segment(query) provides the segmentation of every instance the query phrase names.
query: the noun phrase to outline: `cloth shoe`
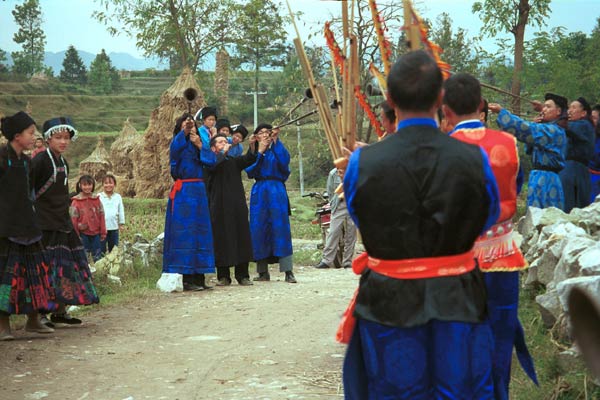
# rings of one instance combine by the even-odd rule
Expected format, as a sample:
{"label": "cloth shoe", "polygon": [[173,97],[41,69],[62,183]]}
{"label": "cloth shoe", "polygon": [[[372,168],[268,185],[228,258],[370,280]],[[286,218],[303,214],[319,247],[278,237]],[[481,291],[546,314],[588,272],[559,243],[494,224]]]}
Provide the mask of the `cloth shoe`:
{"label": "cloth shoe", "polygon": [[248,286],[253,285],[253,282],[248,278],[242,278],[238,283],[238,285],[243,286]]}
{"label": "cloth shoe", "polygon": [[255,281],[270,281],[270,274],[267,272],[263,273],[258,273],[260,274],[252,279]]}
{"label": "cloth shoe", "polygon": [[39,321],[34,321],[38,324],[34,325],[30,325],[28,320],[28,322],[25,326],[25,331],[28,332],[38,333],[42,334],[46,334],[53,333],[54,329],[47,326],[43,324],[39,323]]}
{"label": "cloth shoe", "polygon": [[195,276],[194,274],[193,283],[197,286],[199,286],[206,290],[213,289],[213,286],[207,285],[206,282],[205,275],[203,274],[196,274]]}
{"label": "cloth shoe", "polygon": [[285,282],[292,283],[297,283],[297,281],[292,271],[286,271],[285,276]]}
{"label": "cloth shoe", "polygon": [[54,328],[55,326],[49,319],[48,321],[47,315],[43,314],[40,314],[40,323],[50,328]]}
{"label": "cloth shoe", "polygon": [[319,264],[315,265],[315,268],[320,269],[329,269],[330,267],[325,263],[321,261]]}
{"label": "cloth shoe", "polygon": [[218,280],[217,286],[227,286],[231,285],[231,281],[226,278],[222,278]]}
{"label": "cloth shoe", "polygon": [[184,282],[183,285],[184,291],[200,291],[204,290],[204,288],[193,283],[189,282]]}
{"label": "cloth shoe", "polygon": [[65,324],[74,325],[81,324],[82,322],[80,319],[72,317],[71,315],[65,312],[66,313],[55,313],[51,314],[51,321],[54,323],[61,323]]}
{"label": "cloth shoe", "polygon": [[10,329],[6,330],[0,331],[0,341],[7,341],[14,340],[15,338],[11,333]]}

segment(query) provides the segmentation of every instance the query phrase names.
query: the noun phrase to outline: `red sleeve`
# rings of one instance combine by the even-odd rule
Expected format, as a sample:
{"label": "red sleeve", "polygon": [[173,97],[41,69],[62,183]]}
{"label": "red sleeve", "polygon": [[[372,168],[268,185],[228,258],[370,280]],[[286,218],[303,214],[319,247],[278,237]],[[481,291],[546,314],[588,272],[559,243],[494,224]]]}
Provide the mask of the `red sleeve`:
{"label": "red sleeve", "polygon": [[97,198],[98,202],[99,211],[100,219],[99,217],[100,223],[100,232],[101,236],[106,237],[107,233],[105,221],[105,215],[102,203],[99,197]]}

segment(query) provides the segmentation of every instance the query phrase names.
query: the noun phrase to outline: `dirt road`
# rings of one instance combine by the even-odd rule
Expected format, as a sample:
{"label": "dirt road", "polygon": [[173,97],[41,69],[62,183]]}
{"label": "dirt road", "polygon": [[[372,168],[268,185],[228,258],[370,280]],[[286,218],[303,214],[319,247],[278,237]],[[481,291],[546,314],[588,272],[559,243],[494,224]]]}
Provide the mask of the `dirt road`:
{"label": "dirt road", "polygon": [[338,399],[343,397],[340,381],[344,347],[333,340],[339,318],[356,286],[357,278],[350,270],[317,270],[311,267],[295,267],[299,284],[283,283],[283,274],[271,269],[272,282],[256,282],[254,286],[244,287],[233,285],[208,291],[156,295],[121,307],[100,308],[84,317],[84,325],[77,327],[62,327],[49,337],[16,331],[17,341],[0,342],[0,400],[32,399],[63,400],[104,399],[108,400],[177,399]]}

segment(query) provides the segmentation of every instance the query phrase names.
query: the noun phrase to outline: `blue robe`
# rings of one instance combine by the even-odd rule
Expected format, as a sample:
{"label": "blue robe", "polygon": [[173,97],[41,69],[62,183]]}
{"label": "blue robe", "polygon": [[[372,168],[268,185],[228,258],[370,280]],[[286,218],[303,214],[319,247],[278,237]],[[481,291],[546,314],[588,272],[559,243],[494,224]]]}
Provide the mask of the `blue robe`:
{"label": "blue robe", "polygon": [[555,123],[536,123],[525,121],[504,109],[498,114],[497,123],[502,130],[515,135],[518,141],[524,142],[532,154],[533,168],[530,173],[527,200],[527,205],[540,208],[553,207],[564,209],[564,193],[558,173],[564,168],[567,146],[566,131]]}
{"label": "blue robe", "polygon": [[255,260],[259,260],[275,258],[282,258],[293,254],[291,235],[291,230],[289,216],[289,204],[285,184],[290,174],[289,166],[290,158],[289,152],[278,139],[269,149],[262,154],[258,154],[256,162],[246,169],[249,178],[256,180],[251,190],[250,203],[250,228],[252,240],[253,252]]}
{"label": "blue robe", "polygon": [[[215,273],[215,266],[212,231],[206,190],[203,180],[194,182],[183,182],[180,190],[176,192],[174,199],[169,198],[167,206],[165,225],[163,262],[163,272],[185,274]],[[174,137],[170,147],[170,160],[171,174],[175,180],[196,179],[204,179],[204,168],[216,165],[216,155],[205,145],[200,151],[181,131]]]}
{"label": "blue robe", "polygon": [[232,145],[228,152],[228,156],[231,157],[235,157],[242,156],[243,154],[243,148],[242,143],[240,143],[233,145],[232,142],[232,137],[227,137],[228,143],[232,144]]}
{"label": "blue robe", "polygon": [[568,140],[566,167],[559,173],[565,197],[565,206],[564,211],[568,213],[574,208],[583,208],[590,204],[591,188],[590,174],[588,170],[588,165],[594,154],[594,143],[595,135],[594,128],[591,122],[582,118],[581,120],[569,121],[566,133]]}
{"label": "blue robe", "polygon": [[595,199],[600,193],[600,137],[595,138],[595,144],[594,153],[592,158],[589,164],[589,168],[591,181],[591,194],[590,199],[593,203]]}

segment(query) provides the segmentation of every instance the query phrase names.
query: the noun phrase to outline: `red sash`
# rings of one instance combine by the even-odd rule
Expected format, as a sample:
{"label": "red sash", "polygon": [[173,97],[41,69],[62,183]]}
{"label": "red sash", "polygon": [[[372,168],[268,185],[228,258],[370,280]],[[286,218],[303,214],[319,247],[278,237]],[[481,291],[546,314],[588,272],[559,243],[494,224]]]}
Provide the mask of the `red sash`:
{"label": "red sash", "polygon": [[174,201],[177,194],[182,189],[183,183],[190,182],[203,182],[203,179],[199,178],[191,178],[189,179],[178,179],[175,181],[173,186],[169,194],[169,198],[172,202],[171,207],[171,211],[173,212],[174,205]]}
{"label": "red sash", "polygon": [[[390,278],[399,279],[423,279],[450,276],[457,276],[472,271],[476,265],[473,249],[464,253],[450,256],[396,260],[383,260],[371,257],[365,252],[359,255],[353,262],[353,271],[359,275],[368,267],[375,272]],[[336,334],[336,341],[343,343],[348,343],[352,335],[356,322],[354,315],[358,290],[357,288],[349,304],[343,315]]]}

